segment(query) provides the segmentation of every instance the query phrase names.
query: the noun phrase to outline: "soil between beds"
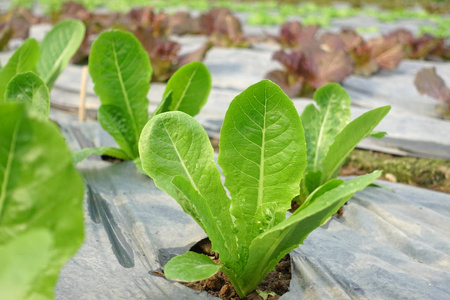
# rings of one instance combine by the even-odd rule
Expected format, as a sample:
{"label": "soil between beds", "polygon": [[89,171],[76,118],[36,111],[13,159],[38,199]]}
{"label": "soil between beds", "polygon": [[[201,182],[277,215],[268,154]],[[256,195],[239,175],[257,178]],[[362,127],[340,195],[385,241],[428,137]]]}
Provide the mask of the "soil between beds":
{"label": "soil between beds", "polygon": [[[264,299],[255,290],[245,298],[240,298],[227,278],[222,272],[218,272],[217,274],[205,280],[189,283],[182,283],[186,286],[196,290],[209,292],[208,293],[225,300],[237,300],[241,299],[254,300],[260,300]],[[264,291],[268,294],[267,300],[274,300],[279,298],[288,291],[291,278],[291,267],[290,258],[289,254],[284,257],[275,268],[275,270],[270,272],[262,282],[258,285],[257,290]],[[209,239],[205,238],[192,247],[191,251],[207,255],[211,257],[216,262],[220,262],[217,253],[211,251],[211,243]]]}

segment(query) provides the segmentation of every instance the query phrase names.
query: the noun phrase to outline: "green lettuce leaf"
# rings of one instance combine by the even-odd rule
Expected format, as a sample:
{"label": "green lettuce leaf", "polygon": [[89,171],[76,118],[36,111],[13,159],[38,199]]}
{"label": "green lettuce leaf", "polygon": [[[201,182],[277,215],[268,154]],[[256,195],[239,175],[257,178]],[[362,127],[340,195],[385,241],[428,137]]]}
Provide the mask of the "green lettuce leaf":
{"label": "green lettuce leaf", "polygon": [[350,120],[350,107],[351,99],[343,88],[339,84],[333,83],[322,87],[317,90],[314,95],[314,99],[320,109],[317,109],[312,105],[307,106],[301,116],[302,122],[305,129],[305,134],[308,151],[308,162],[307,171],[320,171],[321,165],[330,146],[333,142],[336,136]]}
{"label": "green lettuce leaf", "polygon": [[344,128],[336,137],[333,143],[329,148],[322,165],[322,172],[321,183],[325,182],[337,175],[340,167],[343,163],[345,159],[356,146],[365,138],[371,134],[374,129],[390,110],[390,106],[384,106],[365,113],[354,120],[346,126]]}
{"label": "green lettuce leaf", "polygon": [[50,262],[53,244],[53,238],[51,234],[48,230],[40,229],[35,229],[18,236],[4,244],[0,244],[0,276],[0,289],[2,300],[12,300],[27,299],[32,292],[32,287],[34,282],[40,274],[45,272],[46,267]]}
{"label": "green lettuce leaf", "polygon": [[75,20],[65,20],[54,26],[45,36],[41,44],[40,57],[37,66],[37,71],[49,89],[53,87],[54,83],[59,75],[65,68],[74,54],[75,54],[84,39],[85,33],[85,26],[81,21]]}
{"label": "green lettuce leaf", "polygon": [[206,279],[212,276],[218,272],[222,265],[218,265],[211,260],[208,256],[189,251],[182,255],[177,256],[172,259],[165,265],[164,270],[165,275],[168,279],[191,282]]}
{"label": "green lettuce leaf", "polygon": [[111,134],[120,147],[130,158],[134,159],[138,157],[138,143],[140,134],[148,119],[148,103],[147,94],[150,87],[150,80],[152,71],[148,55],[133,35],[121,31],[113,30],[101,34],[93,44],[89,61],[89,71],[93,80],[95,93],[100,97],[101,105],[98,115],[99,122],[103,128]]}
{"label": "green lettuce leaf", "polygon": [[32,39],[27,39],[14,53],[6,64],[2,69],[0,73],[0,104],[4,103],[4,98],[7,85],[13,77],[21,73],[29,71],[35,71],[36,67],[39,57],[39,45],[36,40]]}
{"label": "green lettuce leaf", "polygon": [[231,203],[222,185],[219,172],[214,161],[214,152],[208,137],[201,125],[190,116],[182,112],[166,112],[151,118],[143,130],[139,146],[143,170],[154,180],[157,187],[165,191],[179,203],[185,212],[189,213],[202,227],[210,238],[214,251],[219,252],[226,263],[233,264],[239,259],[235,257],[237,246],[232,219],[229,212]]}
{"label": "green lettuce leaf", "polygon": [[311,232],[318,227],[339,209],[354,193],[363,189],[381,175],[380,170],[373,173],[361,176],[345,182],[333,189],[327,191],[312,201],[307,200],[308,204],[297,209],[295,213],[290,217],[276,226],[266,231],[254,239],[250,247],[249,257],[246,267],[237,280],[240,284],[243,294],[249,294],[259,283],[276,265],[288,252],[298,247]]}
{"label": "green lettuce leaf", "polygon": [[[212,250],[220,253],[220,265],[213,264],[206,256],[190,253],[173,258],[166,266],[165,271],[169,278],[188,281],[204,279],[220,270],[229,278],[240,298],[248,295],[287,252],[295,248],[316,228],[325,222],[356,192],[364,188],[381,175],[379,171],[347,181],[332,179],[321,186],[315,187],[322,177],[321,171],[310,171],[301,186],[307,186],[309,196],[292,216],[286,219],[286,211],[290,206],[291,200],[300,193],[299,188],[306,165],[306,146],[302,125],[296,109],[290,99],[272,82],[264,80],[248,88],[233,100],[226,114],[221,132],[220,151],[218,161],[225,175],[225,184],[232,199],[228,198],[221,181],[220,174],[215,164],[213,150],[207,135],[201,125],[190,116],[181,112],[166,112],[151,118],[142,132],[139,147],[143,169],[155,182],[156,186],[171,195],[182,207],[207,233],[212,243]],[[322,118],[319,111],[313,107],[309,110],[321,120],[326,120],[325,132],[335,136],[332,125],[345,126],[329,117]],[[347,98],[323,88],[318,97],[323,102],[326,97]],[[331,143],[317,138],[318,144],[327,149]],[[331,90],[342,91],[335,85],[331,85]],[[317,136],[323,135],[319,129]]]}
{"label": "green lettuce leaf", "polygon": [[171,106],[172,100],[172,91],[169,91],[168,93],[164,95],[162,100],[158,106],[152,114],[152,117],[164,112],[170,111],[169,107]]}
{"label": "green lettuce leaf", "polygon": [[[24,104],[8,104],[1,106],[0,113],[1,124],[0,129],[0,193],[0,246],[10,245],[15,238],[36,230],[47,230],[51,235],[54,242],[50,245],[43,240],[42,248],[51,247],[50,259],[43,270],[34,278],[27,279],[32,281],[25,299],[48,299],[54,297],[54,287],[60,270],[64,263],[75,253],[82,243],[84,234],[83,227],[83,211],[82,207],[83,193],[83,185],[81,177],[72,164],[72,156],[56,125],[49,121],[41,118],[35,118],[28,114]],[[34,259],[44,262],[46,257],[36,257],[43,251],[36,251]]]}
{"label": "green lettuce leaf", "polygon": [[239,230],[238,237],[239,243],[246,247],[250,245],[251,241],[263,231],[276,225],[285,219],[286,212],[290,207],[291,201],[299,192],[299,186],[306,163],[305,139],[301,122],[297,112],[292,102],[277,85],[268,80],[264,80],[248,88],[232,101],[226,114],[221,131],[219,162],[225,176],[225,185],[230,192],[232,199],[232,208],[231,213],[235,218],[236,226]]}
{"label": "green lettuce leaf", "polygon": [[50,106],[50,98],[49,91],[42,79],[38,76],[32,72],[27,72],[16,75],[9,83],[6,88],[5,96],[5,100],[9,102],[26,102],[31,104],[32,109],[45,118],[49,118]]}
{"label": "green lettuce leaf", "polygon": [[168,111],[181,111],[193,116],[197,115],[206,103],[211,89],[211,76],[208,70],[204,64],[200,62],[193,62],[185,65],[175,72],[173,76],[169,80],[166,87],[163,98],[171,92],[171,102]]}

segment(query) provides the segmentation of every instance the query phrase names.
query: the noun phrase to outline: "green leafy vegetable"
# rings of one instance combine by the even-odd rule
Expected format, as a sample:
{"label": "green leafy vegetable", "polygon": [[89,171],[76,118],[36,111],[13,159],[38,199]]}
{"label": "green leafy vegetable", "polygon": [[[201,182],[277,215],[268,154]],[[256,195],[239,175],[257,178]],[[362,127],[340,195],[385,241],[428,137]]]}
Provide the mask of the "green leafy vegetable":
{"label": "green leafy vegetable", "polygon": [[[48,117],[49,111],[49,95],[48,88],[52,87],[56,79],[66,66],[71,58],[78,48],[84,36],[84,26],[81,22],[73,20],[67,20],[58,24],[45,36],[41,46],[33,39],[28,39],[17,49],[4,67],[0,71],[0,104],[4,103],[6,96],[8,101],[31,101],[33,108],[41,115]],[[37,76],[36,74],[40,75],[42,79]],[[21,73],[27,73],[25,76]]]}
{"label": "green leafy vegetable", "polygon": [[[95,85],[94,90],[100,98],[101,104],[98,115],[99,122],[103,128],[111,134],[121,149],[112,151],[111,148],[93,149],[82,149],[83,153],[75,153],[74,161],[78,162],[92,154],[105,154],[126,160],[133,160],[140,170],[138,143],[142,129],[149,119],[148,110],[149,102],[147,98],[152,70],[148,56],[137,39],[131,34],[116,30],[112,30],[101,34],[93,44],[89,64],[89,70]],[[167,84],[162,101],[152,116],[168,111],[176,110],[185,112],[193,116],[197,114],[206,102],[211,88],[211,77],[207,68],[200,62],[192,62],[179,69],[172,77]]]}
{"label": "green leafy vegetable", "polygon": [[[166,273],[164,274],[170,278],[175,279],[178,277],[184,280],[188,279],[188,281],[197,281],[212,276],[219,271],[220,265],[215,264],[210,258],[204,255],[198,254],[194,252],[188,252],[183,255],[178,256],[174,258],[166,264]],[[196,268],[196,272],[191,272],[192,268]]]}
{"label": "green leafy vegetable", "polygon": [[82,208],[83,188],[82,178],[73,166],[71,154],[56,126],[49,121],[41,118],[35,118],[27,112],[25,104],[8,104],[1,106],[0,113],[1,124],[0,129],[0,206],[0,292],[1,298],[18,299],[47,299],[55,297],[53,289],[62,266],[79,248],[83,240],[83,212]]}
{"label": "green leafy vegetable", "polygon": [[50,109],[50,101],[49,90],[39,76],[38,76],[32,72],[27,72],[16,75],[9,83],[6,89],[5,100],[9,102],[14,101],[31,103],[31,106],[37,113],[45,118],[48,118]]}
{"label": "green leafy vegetable", "polygon": [[169,107],[166,111],[181,111],[193,116],[197,115],[202,107],[205,105],[211,88],[211,76],[208,70],[204,64],[200,62],[192,62],[179,69],[170,79],[167,84],[163,97],[164,99],[171,92],[171,99]]}
{"label": "green leafy vegetable", "polygon": [[[306,165],[305,139],[301,122],[291,100],[275,85],[266,80],[260,84],[249,88],[234,99],[228,110],[221,130],[220,151],[218,162],[221,166],[226,179],[224,184],[230,192],[232,199],[232,214],[236,219],[236,225],[241,229],[238,234],[240,243],[248,246],[255,237],[265,230],[285,219],[286,212],[290,207],[291,201],[298,193],[298,185]],[[254,220],[250,224],[247,220]]]}
{"label": "green leafy vegetable", "polygon": [[140,133],[148,119],[148,103],[147,94],[150,87],[151,69],[149,58],[136,39],[131,34],[119,31],[109,31],[100,35],[93,45],[89,63],[89,71],[94,83],[94,90],[100,98],[102,104],[99,110],[98,117],[100,123],[104,129],[110,132],[120,147],[133,159],[138,157],[137,145]]}
{"label": "green leafy vegetable", "polygon": [[333,142],[334,138],[350,120],[350,107],[351,99],[342,87],[338,84],[330,84],[317,90],[314,95],[314,99],[319,107],[319,110],[312,104],[307,106],[301,116],[307,142],[308,164],[306,171],[316,171],[320,170],[322,162],[330,146]]}
{"label": "green leafy vegetable", "polygon": [[324,160],[322,168],[322,182],[326,182],[337,173],[338,169],[342,164],[344,160],[357,145],[361,140],[370,135],[373,130],[389,111],[391,106],[385,106],[367,112],[357,118],[351,122],[338,134],[337,134],[333,143],[330,147]]}
{"label": "green leafy vegetable", "polygon": [[55,25],[49,33],[47,33],[42,42],[40,52],[40,57],[36,67],[39,74],[43,79],[46,85],[51,89],[58,76],[64,69],[83,41],[85,32],[85,27],[82,22],[75,20],[66,20]]}
{"label": "green leafy vegetable", "polygon": [[365,138],[371,135],[380,138],[384,136],[385,132],[377,132],[373,133],[373,130],[390,110],[389,106],[381,107],[370,111],[362,115],[349,123],[350,119],[350,107],[351,99],[344,89],[339,84],[329,84],[315,91],[314,99],[320,108],[318,109],[312,104],[308,105],[303,112],[301,116],[302,122],[305,129],[305,134],[307,145],[308,164],[301,188],[300,202],[305,201],[308,195],[320,186],[336,176],[345,159],[352,150]]}
{"label": "green leafy vegetable", "polygon": [[0,105],[4,102],[6,87],[11,79],[15,76],[21,73],[29,71],[33,71],[36,69],[36,65],[39,58],[39,45],[36,40],[32,39],[27,39],[14,53],[7,63],[2,69],[0,73]]}
{"label": "green leafy vegetable", "polygon": [[231,196],[230,200],[220,179],[220,174],[215,164],[213,150],[205,130],[190,116],[181,112],[166,112],[151,118],[142,131],[139,147],[143,170],[154,179],[156,185],[174,198],[182,207],[207,233],[212,243],[212,249],[220,254],[220,264],[214,264],[207,256],[188,252],[169,261],[165,267],[166,278],[184,281],[193,281],[205,279],[219,270],[225,273],[241,297],[248,295],[288,252],[296,247],[316,228],[326,220],[357,191],[364,188],[381,175],[379,171],[344,182],[338,179],[332,180],[316,190],[292,216],[286,219],[286,211],[289,207],[291,199],[299,194],[299,186],[307,163],[305,139],[300,118],[292,102],[276,84],[266,80],[250,87],[235,98],[227,111],[221,132],[220,151],[218,161],[225,175],[225,184]]}
{"label": "green leafy vegetable", "polygon": [[27,296],[34,281],[38,278],[39,274],[44,273],[46,268],[50,261],[53,244],[53,239],[51,234],[48,230],[36,229],[25,233],[16,237],[4,245],[0,245],[0,264],[3,268],[0,268],[0,290],[2,294],[2,299],[9,300],[28,299]]}

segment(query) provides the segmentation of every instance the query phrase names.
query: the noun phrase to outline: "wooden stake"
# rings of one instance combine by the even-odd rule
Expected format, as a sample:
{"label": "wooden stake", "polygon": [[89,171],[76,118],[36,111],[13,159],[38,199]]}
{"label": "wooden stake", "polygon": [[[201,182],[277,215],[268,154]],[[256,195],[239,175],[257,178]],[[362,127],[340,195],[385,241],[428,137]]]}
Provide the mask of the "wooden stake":
{"label": "wooden stake", "polygon": [[86,111],[86,91],[88,76],[88,66],[84,66],[82,69],[81,83],[80,88],[80,99],[79,104],[78,119],[81,123],[85,121]]}

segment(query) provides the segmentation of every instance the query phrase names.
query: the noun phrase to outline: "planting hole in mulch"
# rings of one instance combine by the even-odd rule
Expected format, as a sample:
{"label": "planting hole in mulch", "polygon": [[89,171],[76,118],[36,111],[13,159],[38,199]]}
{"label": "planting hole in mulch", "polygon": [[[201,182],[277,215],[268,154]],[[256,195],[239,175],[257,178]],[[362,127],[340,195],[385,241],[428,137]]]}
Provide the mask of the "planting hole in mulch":
{"label": "planting hole in mulch", "polygon": [[[274,300],[279,298],[288,291],[291,278],[291,268],[290,257],[288,253],[279,263],[273,272],[272,270],[258,286],[256,291],[254,291],[244,299],[251,300],[261,300],[263,299]],[[238,300],[240,299],[235,290],[227,278],[222,272],[218,272],[217,274],[205,280],[189,283],[182,283],[186,286],[196,290],[209,292],[208,293],[225,300]],[[220,262],[217,253],[211,251],[211,243],[209,239],[205,238],[193,246],[190,250],[191,251],[210,256],[216,263]],[[266,297],[260,296],[258,292]]]}

